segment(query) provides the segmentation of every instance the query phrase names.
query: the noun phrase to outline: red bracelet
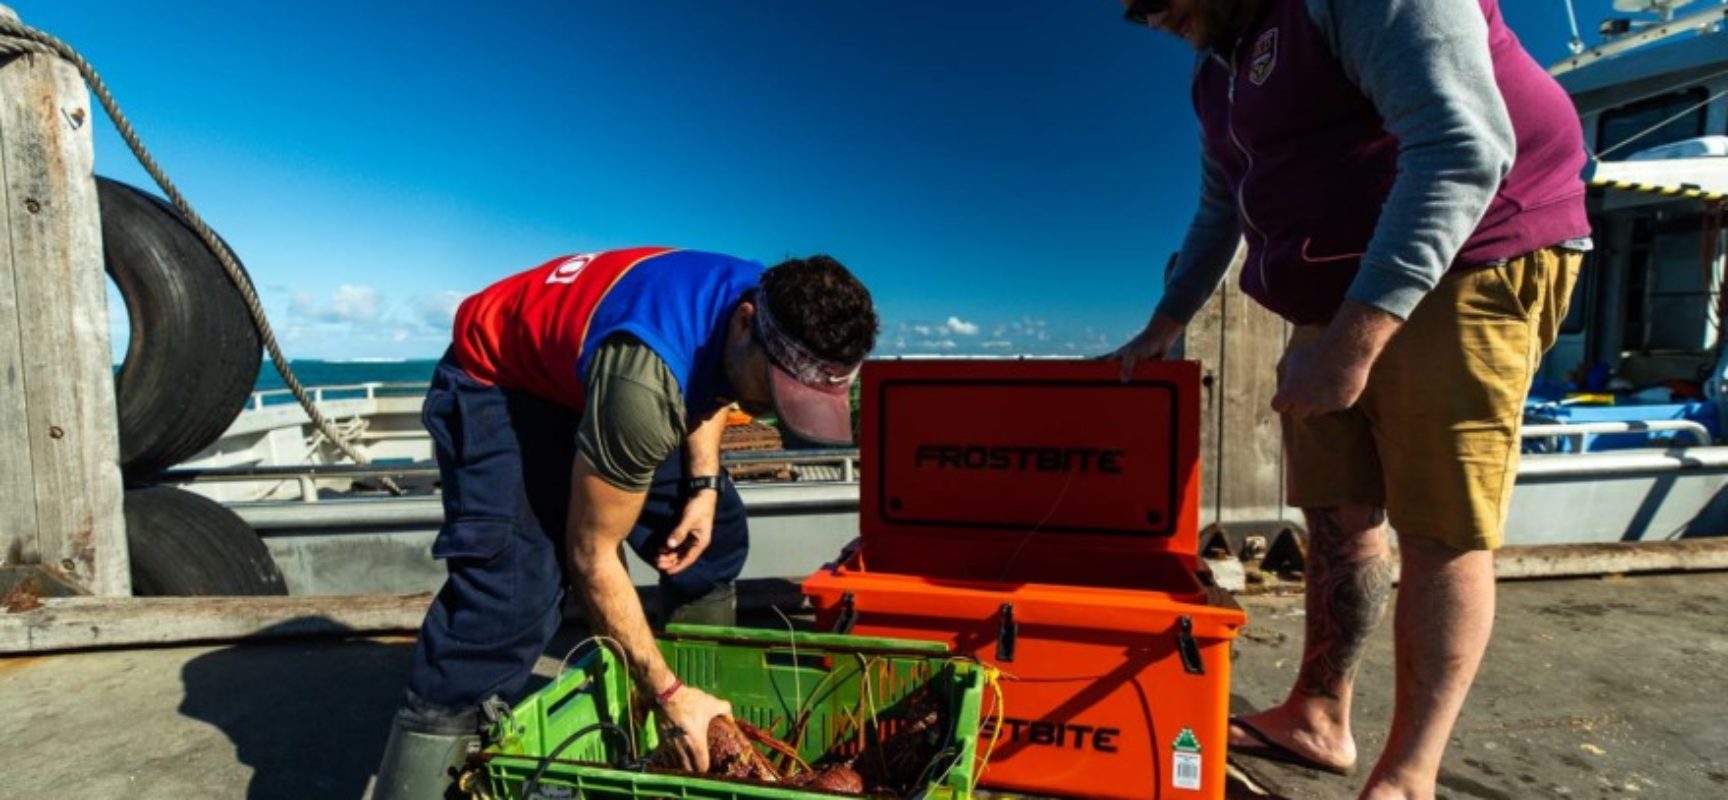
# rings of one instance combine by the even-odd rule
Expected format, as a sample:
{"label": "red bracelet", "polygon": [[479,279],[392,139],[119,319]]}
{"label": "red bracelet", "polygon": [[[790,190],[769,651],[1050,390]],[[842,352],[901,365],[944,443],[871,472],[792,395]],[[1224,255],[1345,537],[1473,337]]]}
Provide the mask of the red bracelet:
{"label": "red bracelet", "polygon": [[656,695],[656,705],[664,706],[684,685],[681,679],[676,678],[671,686]]}

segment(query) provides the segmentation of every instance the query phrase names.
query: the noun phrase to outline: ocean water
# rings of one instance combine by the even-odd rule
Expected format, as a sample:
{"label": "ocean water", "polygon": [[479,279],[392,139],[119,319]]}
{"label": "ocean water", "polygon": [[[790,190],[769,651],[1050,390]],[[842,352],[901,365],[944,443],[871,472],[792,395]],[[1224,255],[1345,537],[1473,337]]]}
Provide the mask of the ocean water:
{"label": "ocean water", "polygon": [[[290,362],[291,369],[302,386],[310,389],[316,387],[349,386],[366,383],[405,384],[414,385],[382,390],[394,394],[418,394],[430,380],[437,359],[409,360],[370,359],[332,360],[295,359]],[[285,384],[267,356],[263,361],[255,385],[257,391],[285,390]],[[294,402],[286,390],[265,397],[267,404]],[[352,390],[344,392],[332,392],[329,396],[338,397],[359,395],[364,390]]]}
{"label": "ocean water", "polygon": [[[312,359],[295,359],[290,362],[290,366],[301,385],[309,390],[318,387],[351,386],[364,383],[407,384],[403,386],[386,387],[374,391],[383,394],[422,394],[436,364],[436,359],[395,360],[389,359],[316,360]],[[255,391],[273,392],[265,397],[265,405],[294,402],[292,397],[274,366],[266,355],[255,384]],[[361,396],[365,389],[326,391],[326,396],[336,398]],[[856,416],[860,402],[860,385],[852,386],[852,408]],[[770,416],[764,419],[771,422]]]}

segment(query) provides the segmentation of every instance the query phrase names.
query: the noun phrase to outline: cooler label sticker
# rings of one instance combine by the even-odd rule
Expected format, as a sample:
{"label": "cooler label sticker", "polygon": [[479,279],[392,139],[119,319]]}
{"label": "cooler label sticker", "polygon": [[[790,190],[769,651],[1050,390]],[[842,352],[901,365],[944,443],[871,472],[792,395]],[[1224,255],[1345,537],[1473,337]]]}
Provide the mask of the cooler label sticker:
{"label": "cooler label sticker", "polygon": [[1183,728],[1173,743],[1174,752],[1172,778],[1174,788],[1187,790],[1198,791],[1201,786],[1202,763],[1201,748],[1191,729]]}

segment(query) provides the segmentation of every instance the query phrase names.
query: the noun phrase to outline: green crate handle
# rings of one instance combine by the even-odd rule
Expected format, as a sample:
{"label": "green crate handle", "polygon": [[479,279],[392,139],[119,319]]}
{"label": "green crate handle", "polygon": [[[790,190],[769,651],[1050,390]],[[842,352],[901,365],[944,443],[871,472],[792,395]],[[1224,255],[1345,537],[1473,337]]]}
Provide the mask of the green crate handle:
{"label": "green crate handle", "polygon": [[671,624],[659,638],[666,640],[692,640],[741,643],[791,648],[794,644],[801,650],[807,648],[816,651],[842,651],[847,654],[854,653],[893,655],[947,656],[951,649],[943,643],[825,633],[797,632],[684,624]]}

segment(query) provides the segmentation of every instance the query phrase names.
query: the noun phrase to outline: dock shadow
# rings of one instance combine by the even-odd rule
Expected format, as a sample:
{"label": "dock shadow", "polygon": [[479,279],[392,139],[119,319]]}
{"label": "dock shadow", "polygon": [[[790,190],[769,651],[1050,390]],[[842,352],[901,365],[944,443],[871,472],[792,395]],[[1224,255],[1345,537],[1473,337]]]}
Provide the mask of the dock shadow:
{"label": "dock shadow", "polygon": [[[406,681],[413,644],[406,636],[398,641],[320,636],[238,643],[194,658],[181,670],[185,696],[178,710],[187,717],[206,722],[221,730],[234,744],[237,760],[253,770],[244,796],[250,800],[285,800],[305,798],[360,798],[378,764]],[[332,622],[309,617],[285,622],[265,632],[304,631],[311,622],[327,630]]]}

